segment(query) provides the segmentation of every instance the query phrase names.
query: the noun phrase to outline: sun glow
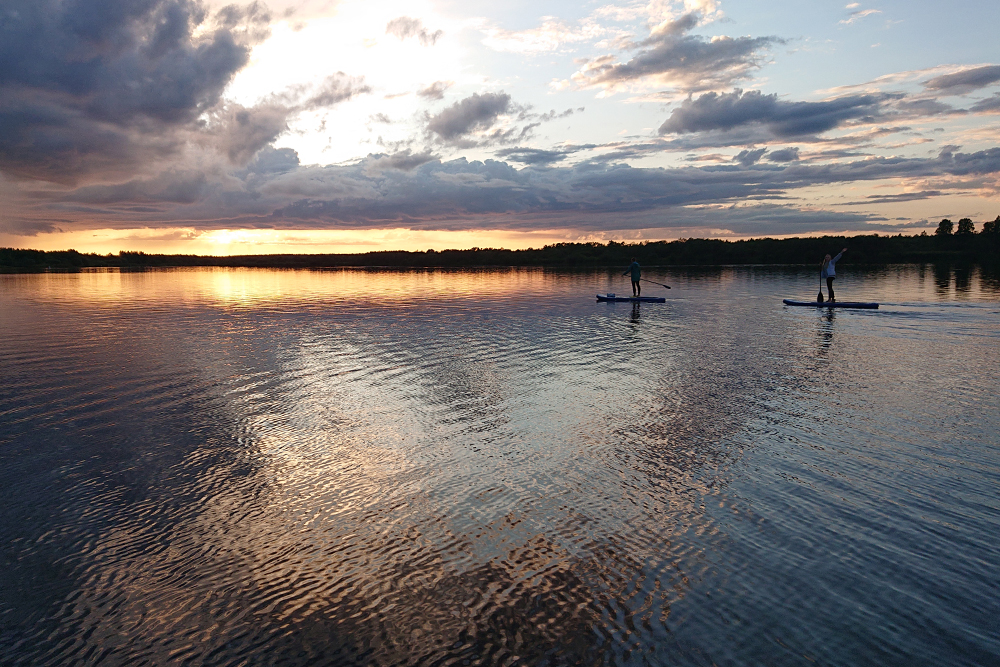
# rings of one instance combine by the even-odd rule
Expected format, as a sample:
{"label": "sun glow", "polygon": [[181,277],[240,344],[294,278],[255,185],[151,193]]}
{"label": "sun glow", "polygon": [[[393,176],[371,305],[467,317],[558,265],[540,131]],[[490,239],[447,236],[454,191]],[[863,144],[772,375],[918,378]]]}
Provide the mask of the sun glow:
{"label": "sun glow", "polygon": [[123,251],[138,251],[161,254],[188,254],[222,256],[262,254],[362,253],[385,250],[417,251],[487,247],[521,249],[563,242],[590,240],[588,234],[572,230],[544,230],[527,232],[500,230],[432,231],[399,228],[368,230],[290,230],[244,229],[200,231],[192,228],[168,229],[104,229],[19,236],[0,233],[0,247],[30,248],[50,251],[72,248],[80,252],[105,254]]}
{"label": "sun glow", "polygon": [[[427,106],[415,93],[437,82],[482,84],[482,78],[463,70],[464,54],[458,35],[463,25],[437,13],[425,2],[344,2],[337,6],[336,16],[310,19],[303,26],[287,20],[273,26],[271,37],[254,49],[251,63],[238,75],[227,90],[227,97],[248,106],[272,96],[306,91],[317,82],[339,72],[361,78],[371,92],[360,93],[347,102],[316,110],[303,110],[290,122],[291,131],[282,136],[275,145],[296,149],[302,163],[330,164],[358,158],[370,153],[391,152],[395,142],[403,142],[420,132],[420,108]],[[386,32],[389,22],[404,16],[419,22],[420,30],[406,37]]]}

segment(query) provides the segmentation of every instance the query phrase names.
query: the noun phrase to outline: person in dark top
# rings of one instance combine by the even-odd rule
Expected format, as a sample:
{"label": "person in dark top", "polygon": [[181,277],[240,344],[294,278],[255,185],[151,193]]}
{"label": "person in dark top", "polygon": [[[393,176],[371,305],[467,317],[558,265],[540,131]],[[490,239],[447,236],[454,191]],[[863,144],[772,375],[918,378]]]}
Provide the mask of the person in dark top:
{"label": "person in dark top", "polygon": [[821,266],[821,278],[825,278],[827,283],[829,298],[829,302],[835,302],[835,298],[833,286],[833,282],[836,276],[835,266],[836,262],[840,260],[844,252],[848,249],[844,248],[839,254],[831,258],[831,255],[827,254],[824,259]]}
{"label": "person in dark top", "polygon": [[635,257],[633,257],[627,270],[621,275],[627,275],[631,272],[631,277],[633,296],[637,297],[641,296],[641,288],[640,284],[641,274],[641,268]]}

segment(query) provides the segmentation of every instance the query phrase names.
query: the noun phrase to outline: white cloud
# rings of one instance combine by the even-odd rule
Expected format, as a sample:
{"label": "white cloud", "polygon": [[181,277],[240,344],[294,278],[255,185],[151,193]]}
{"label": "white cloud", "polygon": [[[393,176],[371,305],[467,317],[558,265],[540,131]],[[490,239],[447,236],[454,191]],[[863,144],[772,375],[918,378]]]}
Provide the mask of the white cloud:
{"label": "white cloud", "polygon": [[717,0],[651,0],[647,2],[634,2],[624,5],[603,5],[575,25],[568,24],[553,16],[542,16],[539,27],[517,31],[511,31],[491,26],[481,29],[486,36],[483,43],[494,50],[530,54],[555,51],[573,44],[629,39],[630,31],[624,27],[611,26],[608,22],[623,23],[643,21],[653,33],[659,32],[683,16],[696,15],[700,23],[709,23],[723,17]]}
{"label": "white cloud", "polygon": [[882,13],[882,10],[870,9],[866,9],[852,12],[848,19],[842,20],[838,23],[842,24],[849,25],[854,23],[859,20],[869,16]]}
{"label": "white cloud", "polygon": [[591,20],[584,20],[577,26],[571,26],[560,21],[555,17],[543,17],[539,27],[521,31],[509,31],[494,27],[483,28],[484,38],[483,43],[490,48],[499,51],[527,54],[534,54],[555,51],[570,44],[600,40],[617,32],[609,28],[604,27]]}

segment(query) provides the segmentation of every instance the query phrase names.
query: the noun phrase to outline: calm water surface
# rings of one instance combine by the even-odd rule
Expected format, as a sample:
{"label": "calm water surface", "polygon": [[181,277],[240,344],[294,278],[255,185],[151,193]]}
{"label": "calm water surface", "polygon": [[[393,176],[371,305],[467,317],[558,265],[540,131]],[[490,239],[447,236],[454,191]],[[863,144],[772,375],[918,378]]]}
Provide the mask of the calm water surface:
{"label": "calm water surface", "polygon": [[613,273],[569,274],[532,270],[452,272],[193,270],[0,276],[0,663],[7,665],[278,665],[995,665],[1000,663],[1000,279],[994,274],[909,265],[868,271],[846,266],[836,288],[841,299],[880,301],[880,311],[832,312],[783,307],[781,297],[814,297],[819,281],[812,269],[731,268],[716,271],[648,273],[675,289],[643,288],[668,297],[667,304],[595,303],[595,292],[629,292],[627,280]]}

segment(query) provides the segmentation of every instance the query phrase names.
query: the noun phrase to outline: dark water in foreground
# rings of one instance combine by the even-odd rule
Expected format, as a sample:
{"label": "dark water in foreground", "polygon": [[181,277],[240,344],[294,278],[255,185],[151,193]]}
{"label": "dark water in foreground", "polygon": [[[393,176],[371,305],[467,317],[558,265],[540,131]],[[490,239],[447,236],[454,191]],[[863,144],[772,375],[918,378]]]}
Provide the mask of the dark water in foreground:
{"label": "dark water in foreground", "polygon": [[813,297],[819,283],[812,271],[739,268],[694,274],[650,274],[674,286],[663,305],[595,304],[595,291],[629,291],[624,277],[525,271],[375,273],[214,270],[0,276],[0,664],[665,665],[994,665],[1000,663],[1000,331],[1000,282],[978,274],[899,266],[865,274],[847,266],[837,285],[840,299],[881,301],[881,311],[829,312],[781,306],[781,297]]}

